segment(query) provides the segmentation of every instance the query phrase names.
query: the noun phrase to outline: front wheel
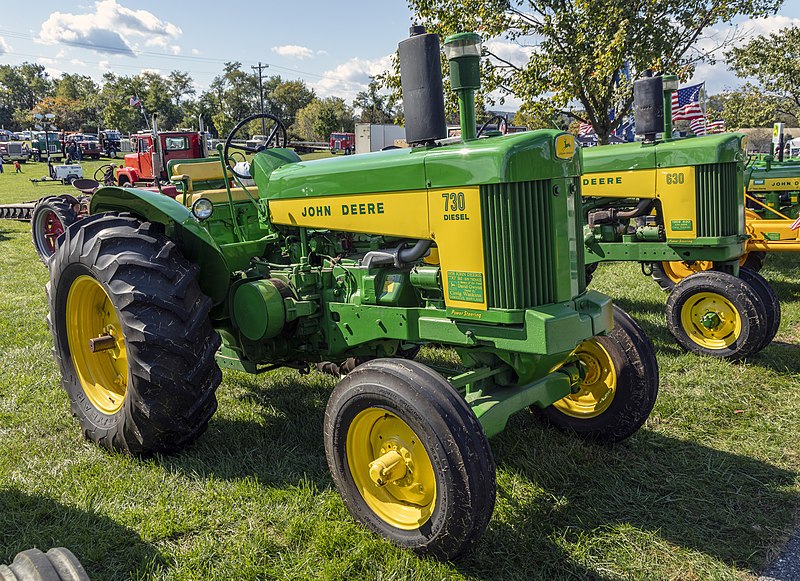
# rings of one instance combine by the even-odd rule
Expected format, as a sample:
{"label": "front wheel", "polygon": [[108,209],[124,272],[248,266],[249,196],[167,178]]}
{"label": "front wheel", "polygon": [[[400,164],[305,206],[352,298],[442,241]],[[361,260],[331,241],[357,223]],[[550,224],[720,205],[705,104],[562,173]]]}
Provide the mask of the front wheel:
{"label": "front wheel", "polygon": [[0,581],[90,581],[84,568],[72,552],[64,547],[55,547],[45,553],[38,549],[28,549],[17,554],[10,566],[0,565]]}
{"label": "front wheel", "polygon": [[152,225],[127,216],[95,215],[81,221],[68,230],[63,243],[49,263],[51,280],[46,287],[50,310],[48,320],[54,340],[54,351],[62,376],[62,386],[70,397],[72,411],[79,421],[86,437],[106,448],[138,455],[177,451],[199,437],[216,409],[215,391],[222,378],[214,357],[221,340],[210,325],[211,300],[202,293],[197,282],[198,268],[183,257],[176,246]]}
{"label": "front wheel", "polygon": [[668,297],[666,308],[666,317],[668,328],[681,346],[693,353],[736,360],[746,357],[762,349],[771,324],[763,301],[753,286],[743,279],[721,272],[710,271],[696,274],[678,283]]}
{"label": "front wheel", "polygon": [[452,559],[465,551],[478,539],[488,523],[494,507],[496,490],[494,461],[488,442],[476,417],[456,390],[436,372],[418,362],[396,359],[377,359],[361,365],[339,382],[331,395],[325,412],[324,431],[326,455],[334,482],[352,516],[373,531],[401,546],[445,560]]}
{"label": "front wheel", "polygon": [[58,197],[48,197],[39,201],[34,209],[31,220],[31,230],[34,247],[39,257],[43,262],[47,262],[56,250],[59,238],[71,224],[78,220],[76,209],[67,199]]}
{"label": "front wheel", "polygon": [[583,342],[577,348],[574,354],[583,362],[586,374],[577,392],[567,396],[540,412],[548,423],[558,428],[592,440],[611,442],[620,441],[629,437],[639,430],[649,416],[657,398],[659,379],[658,365],[652,343],[636,322],[622,309],[614,305],[614,328],[608,335],[594,337]]}

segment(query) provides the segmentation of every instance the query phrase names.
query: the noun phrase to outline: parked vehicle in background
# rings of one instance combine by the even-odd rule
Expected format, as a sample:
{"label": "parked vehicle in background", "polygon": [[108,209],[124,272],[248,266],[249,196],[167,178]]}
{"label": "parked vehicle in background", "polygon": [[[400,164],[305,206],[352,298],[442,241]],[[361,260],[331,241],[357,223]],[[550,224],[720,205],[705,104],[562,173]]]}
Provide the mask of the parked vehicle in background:
{"label": "parked vehicle in background", "polygon": [[16,161],[23,163],[27,162],[30,156],[30,149],[27,144],[23,141],[19,135],[3,130],[0,134],[0,154],[5,162]]}
{"label": "parked vehicle in background", "polygon": [[118,185],[134,185],[141,182],[151,182],[157,178],[167,181],[167,166],[170,160],[177,159],[196,159],[206,156],[205,144],[198,132],[184,131],[177,131],[157,132],[158,138],[158,146],[154,147],[154,131],[140,133],[130,136],[131,152],[124,156],[124,165],[117,170],[116,177]]}
{"label": "parked vehicle in background", "polygon": [[112,129],[107,129],[99,132],[99,141],[101,149],[107,157],[116,157],[117,152],[121,151],[121,145],[122,135],[118,130]]}
{"label": "parked vehicle in background", "polygon": [[80,159],[86,159],[90,158],[95,160],[99,160],[101,155],[101,148],[97,137],[91,134],[84,134],[76,133],[76,134],[67,134],[64,140],[65,148],[71,143],[75,143],[80,150]]}
{"label": "parked vehicle in background", "polygon": [[36,162],[48,160],[48,151],[50,161],[58,161],[64,158],[63,145],[57,132],[53,131],[36,131],[31,133],[31,138],[30,142],[26,142],[29,146],[30,154]]}
{"label": "parked vehicle in background", "polygon": [[355,123],[355,153],[364,153],[378,151],[388,147],[395,147],[395,140],[405,140],[406,135],[404,127],[392,124],[383,124]]}
{"label": "parked vehicle in background", "polygon": [[346,156],[355,152],[355,133],[336,132],[330,134],[329,142],[330,146],[330,153],[335,154],[339,152],[344,152]]}

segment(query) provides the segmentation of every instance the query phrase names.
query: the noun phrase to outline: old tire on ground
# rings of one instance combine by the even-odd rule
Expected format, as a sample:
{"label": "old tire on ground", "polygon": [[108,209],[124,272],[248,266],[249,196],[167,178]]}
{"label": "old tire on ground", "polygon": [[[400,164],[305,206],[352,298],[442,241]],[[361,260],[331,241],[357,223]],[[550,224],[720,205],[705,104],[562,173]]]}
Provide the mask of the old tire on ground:
{"label": "old tire on ground", "polygon": [[77,220],[77,214],[72,204],[64,198],[58,197],[47,197],[39,201],[34,209],[31,220],[31,230],[34,247],[38,255],[43,262],[47,262],[56,250],[58,238],[73,223]]}
{"label": "old tire on ground", "polygon": [[[87,438],[109,449],[140,455],[156,452],[169,453],[183,448],[201,434],[216,409],[215,390],[222,378],[214,357],[221,340],[211,327],[209,316],[212,301],[201,292],[197,283],[198,267],[184,259],[175,244],[161,235],[159,228],[126,216],[98,215],[84,219],[68,230],[60,247],[50,262],[51,281],[46,285],[50,310],[48,321],[54,340],[54,352],[62,374],[62,385],[70,397],[72,410],[79,420]],[[90,340],[104,335],[106,345],[90,349]]]}
{"label": "old tire on ground", "polygon": [[765,306],[756,290],[744,280],[722,272],[708,271],[691,276],[680,282],[669,295],[666,306],[666,319],[669,330],[684,349],[693,353],[737,360],[748,356],[761,349],[769,328]]}
{"label": "old tire on ground", "polygon": [[30,549],[17,554],[10,566],[0,565],[0,581],[90,581],[86,571],[72,552],[62,546],[48,550],[46,554],[37,549]]}
{"label": "old tire on ground", "polygon": [[[324,425],[326,455],[334,482],[352,516],[372,530],[401,546],[445,560],[454,558],[465,551],[478,539],[488,523],[494,508],[496,489],[494,460],[486,437],[477,419],[458,392],[437,373],[418,362],[396,359],[377,359],[361,365],[339,382],[327,404]],[[385,476],[380,474],[381,466],[394,466]]]}
{"label": "old tire on ground", "polygon": [[777,334],[781,320],[781,309],[780,302],[771,285],[758,273],[746,267],[740,268],[740,278],[752,287],[758,294],[762,301],[766,311],[767,331],[761,345],[756,351],[759,351],[771,343]]}
{"label": "old tire on ground", "polygon": [[568,396],[545,409],[533,408],[548,423],[562,430],[572,432],[588,439],[607,442],[617,442],[629,437],[639,430],[649,416],[657,398],[659,381],[658,366],[653,345],[640,327],[624,310],[614,304],[614,329],[607,336],[597,336],[585,341],[576,349],[576,353],[586,366],[587,374],[577,393]]}

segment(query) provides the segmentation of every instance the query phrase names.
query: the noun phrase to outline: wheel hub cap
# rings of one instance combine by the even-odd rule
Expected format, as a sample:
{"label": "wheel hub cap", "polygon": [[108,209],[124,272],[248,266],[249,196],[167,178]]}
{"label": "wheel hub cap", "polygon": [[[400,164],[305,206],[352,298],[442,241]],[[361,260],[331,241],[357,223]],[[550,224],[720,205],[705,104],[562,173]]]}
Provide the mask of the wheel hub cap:
{"label": "wheel hub cap", "polygon": [[681,325],[691,340],[703,347],[709,349],[722,349],[731,345],[741,336],[742,326],[742,319],[735,306],[724,296],[710,292],[701,292],[692,296],[686,301],[681,309]]}

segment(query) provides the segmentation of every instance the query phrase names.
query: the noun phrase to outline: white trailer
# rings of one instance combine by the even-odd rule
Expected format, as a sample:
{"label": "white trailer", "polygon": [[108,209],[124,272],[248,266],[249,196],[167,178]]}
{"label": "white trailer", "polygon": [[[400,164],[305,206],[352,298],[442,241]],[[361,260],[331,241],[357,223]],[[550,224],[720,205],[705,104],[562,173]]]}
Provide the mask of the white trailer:
{"label": "white trailer", "polygon": [[357,154],[378,151],[390,146],[395,146],[395,140],[405,140],[405,130],[402,126],[391,124],[383,124],[355,123],[355,150]]}

